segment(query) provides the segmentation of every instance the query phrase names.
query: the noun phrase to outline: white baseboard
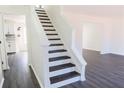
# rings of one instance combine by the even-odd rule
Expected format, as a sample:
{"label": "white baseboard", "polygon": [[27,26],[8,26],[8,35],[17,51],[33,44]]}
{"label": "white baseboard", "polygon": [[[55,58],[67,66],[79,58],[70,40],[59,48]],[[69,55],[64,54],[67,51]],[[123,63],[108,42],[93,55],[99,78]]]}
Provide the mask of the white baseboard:
{"label": "white baseboard", "polygon": [[2,78],[2,80],[0,84],[0,88],[2,88],[4,83],[4,78]]}
{"label": "white baseboard", "polygon": [[113,54],[117,55],[124,56],[124,53],[112,52],[113,51],[109,52],[102,52],[99,54]]}
{"label": "white baseboard", "polygon": [[120,56],[124,56],[124,53],[123,53],[111,52],[111,54],[120,55]]}
{"label": "white baseboard", "polygon": [[83,48],[83,50],[89,50],[93,51],[100,52],[100,50],[87,48]]}
{"label": "white baseboard", "polygon": [[36,72],[33,66],[30,64],[31,67],[36,77],[36,79],[37,79],[39,84],[41,88],[44,88],[43,85],[38,76],[36,73]]}
{"label": "white baseboard", "polygon": [[105,54],[109,54],[111,52],[100,52],[101,55]]}

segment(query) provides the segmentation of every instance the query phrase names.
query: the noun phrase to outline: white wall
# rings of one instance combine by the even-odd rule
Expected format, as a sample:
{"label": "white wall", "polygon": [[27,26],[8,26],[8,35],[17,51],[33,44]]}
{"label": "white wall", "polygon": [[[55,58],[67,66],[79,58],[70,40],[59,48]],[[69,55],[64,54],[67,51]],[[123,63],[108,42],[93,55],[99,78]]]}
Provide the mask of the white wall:
{"label": "white wall", "polygon": [[112,27],[110,33],[111,33],[110,44],[110,52],[116,54],[124,55],[124,17],[122,18],[115,18],[115,19],[111,21]]}
{"label": "white wall", "polygon": [[26,14],[28,11],[28,7],[30,6],[24,5],[0,5],[0,12],[6,14]]}
{"label": "white wall", "polygon": [[102,25],[104,24],[94,23],[86,22],[88,23],[83,23],[82,29],[83,33],[83,48],[86,49],[98,51],[101,51],[102,37],[101,38],[103,30],[103,29]]}
{"label": "white wall", "polygon": [[31,53],[32,51],[31,55],[32,53],[31,58],[31,62],[30,64],[33,69],[38,80],[41,87],[49,87],[50,82],[49,77],[49,71],[48,67],[49,69],[48,53],[49,42],[47,38],[47,36],[46,36],[41,24],[39,19],[33,6],[32,7],[31,5],[30,10],[31,20],[30,18],[31,23],[30,28],[31,28],[30,32],[31,31],[30,35],[31,43],[31,48],[32,46]]}
{"label": "white wall", "polygon": [[[107,53],[112,53],[117,54],[124,55],[124,24],[124,17],[120,14],[123,14],[123,7],[117,6],[118,7],[114,6],[110,7],[111,6],[106,6],[109,8],[102,8],[104,11],[99,13],[99,11],[101,8],[102,6],[95,7],[95,5],[93,9],[92,10],[93,5],[92,7],[88,6],[77,6],[77,8],[70,8],[65,6],[63,6],[64,13],[65,15],[72,24],[74,24],[75,28],[78,29],[77,33],[81,33],[79,32],[83,29],[79,26],[83,26],[83,24],[87,22],[92,23],[98,23],[102,24],[102,28],[101,28],[97,26],[97,29],[102,29],[100,30],[102,35],[101,37],[101,52],[102,54]],[[99,50],[100,48],[95,46],[92,43],[92,48],[89,49],[92,49]],[[94,34],[100,34],[98,33],[92,33],[92,37],[94,37]],[[77,42],[82,42],[77,38],[79,41]],[[94,41],[88,41],[90,42],[96,42]],[[77,28],[76,25],[79,25]],[[96,15],[95,12],[92,11],[96,11]],[[104,13],[104,15],[102,14],[100,13]],[[82,24],[82,25],[79,24],[83,23]],[[97,36],[96,40],[98,38]],[[90,44],[88,42],[86,43]],[[72,10],[74,9],[74,11]],[[79,45],[78,43],[77,45]],[[99,46],[98,44],[97,46]],[[118,9],[119,8],[121,9]],[[114,10],[116,11],[113,11]],[[119,10],[121,11],[118,11]],[[75,12],[77,13],[74,13]]]}
{"label": "white wall", "polygon": [[4,31],[3,18],[3,14],[1,14],[0,19],[0,31],[1,29],[0,34],[0,40],[2,41],[1,48],[1,59],[3,63],[2,66],[3,70],[9,69],[8,63],[8,59],[6,51],[5,47],[6,49],[5,45],[5,41],[4,43],[5,38],[4,35]]}
{"label": "white wall", "polygon": [[[0,52],[0,89],[2,87],[3,83],[3,78],[4,80],[2,70],[1,57],[1,50]],[[0,47],[1,49],[1,45]]]}
{"label": "white wall", "polygon": [[[87,48],[88,47],[89,48],[95,50],[105,52],[103,51],[107,51],[108,46],[109,47],[108,45],[103,47],[104,43],[105,45],[106,43],[102,41],[106,40],[106,37],[108,33],[105,32],[109,30],[105,30],[107,29],[108,22],[109,24],[110,19],[103,18],[99,17],[97,17],[86,15],[79,13],[79,14],[77,13],[75,14],[69,11],[66,11],[65,8],[63,13],[65,17],[66,17],[68,21],[73,27],[74,29],[75,27],[76,33],[75,31],[76,37],[75,42],[77,43],[75,44],[78,50],[78,51],[82,52],[83,46],[86,48],[86,45],[88,44]],[[101,40],[101,42],[97,40],[96,42],[94,38],[94,41],[88,41],[90,42],[88,43],[86,43],[84,41],[85,45],[84,46],[83,44],[83,35],[80,34],[84,34],[81,32],[85,32],[83,33],[87,32],[82,30],[87,30],[89,31],[90,30],[95,32],[93,33],[92,32],[92,37],[94,37],[93,35],[96,35],[94,33],[96,33],[97,34],[97,38],[101,38],[98,40]],[[93,43],[89,45],[90,44],[89,43],[91,42],[95,42]],[[93,29],[91,29],[87,26],[89,26]],[[91,37],[90,35],[89,38]],[[91,40],[90,38],[89,40]],[[98,36],[99,35],[101,36]],[[94,48],[96,49],[93,49]]]}
{"label": "white wall", "polygon": [[[6,53],[2,50],[4,50],[3,41],[1,45],[0,43],[0,87],[2,87],[3,81],[4,77],[3,79],[2,68],[3,70],[2,65],[2,58],[6,57],[1,55],[5,54]],[[2,15],[0,15],[0,41],[4,40],[3,39],[2,37],[3,37],[2,29],[1,25],[2,27]],[[6,66],[6,65],[5,64],[5,66]]]}
{"label": "white wall", "polygon": [[[124,17],[120,17],[121,15],[119,16],[119,14],[117,15],[115,13],[112,12],[112,15],[111,14],[110,12],[109,15],[107,16],[107,14],[105,14],[105,16],[104,15],[103,16],[101,14],[98,14],[98,12],[97,12],[97,15],[92,15],[92,12],[89,12],[89,14],[88,13],[85,13],[86,12],[85,9],[87,9],[88,7],[86,7],[84,8],[84,11],[81,11],[81,7],[79,13],[78,11],[76,11],[76,7],[74,11],[76,11],[76,13],[74,13],[72,8],[68,8],[69,7],[63,6],[63,10],[64,12],[63,13],[67,19],[68,21],[77,30],[77,37],[76,37],[76,42],[78,43],[76,45],[78,47],[80,46],[80,47],[84,45],[81,45],[81,42],[83,42],[80,40],[80,34],[82,33],[80,31],[82,31],[83,24],[85,25],[86,22],[89,22],[89,23],[94,23],[95,26],[97,22],[97,23],[102,25],[102,27],[99,25],[100,27],[97,26],[98,28],[93,28],[92,26],[91,28],[93,28],[93,29],[99,29],[100,30],[100,33],[98,33],[98,30],[97,33],[92,33],[92,37],[94,37],[94,34],[96,34],[97,36],[96,38],[99,38],[98,34],[101,34],[100,36],[101,36],[101,42],[99,41],[97,42],[97,41],[89,41],[89,42],[94,42],[94,43],[90,44],[91,46],[88,48],[93,49],[94,48],[94,50],[100,50],[102,54],[105,54],[105,53],[114,53],[114,54],[120,54],[120,55],[124,55],[124,41],[123,40],[124,40],[124,36],[123,35],[124,35]],[[100,42],[100,44],[98,46],[98,42]],[[115,16],[112,16],[113,14],[115,14]],[[93,11],[97,11],[97,9]],[[101,50],[100,50],[100,47],[101,47]],[[99,46],[101,44],[101,46]],[[93,12],[93,13],[95,13]],[[89,43],[87,42],[89,44]],[[82,43],[82,44],[84,44]],[[93,47],[91,48],[91,47]],[[90,6],[89,6],[90,7]],[[108,7],[109,8],[109,7]],[[68,9],[67,8],[68,8]],[[116,9],[116,8],[115,8]],[[90,10],[90,9],[89,9]],[[91,9],[92,10],[92,9]],[[120,13],[121,14],[121,13]],[[88,30],[88,29],[87,29]],[[85,43],[86,44],[86,43]],[[94,45],[95,45],[95,46]],[[97,46],[96,45],[97,45]],[[86,47],[86,46],[85,46]],[[88,46],[87,46],[88,47]],[[83,48],[83,47],[82,47]]]}

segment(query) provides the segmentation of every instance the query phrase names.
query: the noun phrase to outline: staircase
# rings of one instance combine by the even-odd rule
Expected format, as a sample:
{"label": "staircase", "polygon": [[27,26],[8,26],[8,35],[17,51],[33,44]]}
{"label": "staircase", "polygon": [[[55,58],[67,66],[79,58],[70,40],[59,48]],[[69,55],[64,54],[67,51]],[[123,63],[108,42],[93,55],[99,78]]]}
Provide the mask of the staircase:
{"label": "staircase", "polygon": [[69,55],[68,51],[66,50],[62,41],[53,25],[44,9],[36,9],[36,12],[42,25],[42,27],[43,27],[49,41],[50,42],[48,54],[49,54],[49,60],[48,58],[49,64],[49,73],[50,87],[60,87],[74,82],[79,81],[81,77],[79,73],[77,71],[76,73],[75,66],[76,68],[75,64],[73,64],[70,56]]}

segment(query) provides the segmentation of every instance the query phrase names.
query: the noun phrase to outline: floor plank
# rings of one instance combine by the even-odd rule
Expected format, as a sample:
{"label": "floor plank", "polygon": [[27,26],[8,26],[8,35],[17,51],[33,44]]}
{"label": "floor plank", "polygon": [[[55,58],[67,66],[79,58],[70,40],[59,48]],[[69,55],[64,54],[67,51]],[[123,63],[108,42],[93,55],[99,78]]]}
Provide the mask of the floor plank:
{"label": "floor plank", "polygon": [[4,72],[5,82],[4,80],[3,88],[38,88],[40,87],[32,70],[31,67],[28,66],[27,57],[27,53],[26,52],[22,53],[10,54],[8,57],[10,69],[5,71]]}
{"label": "floor plank", "polygon": [[124,88],[124,56],[117,55],[113,54],[106,54],[102,55],[97,51],[93,51],[84,49],[83,51],[83,55],[87,63],[86,70],[86,81],[82,82],[80,81],[61,87],[64,88]]}

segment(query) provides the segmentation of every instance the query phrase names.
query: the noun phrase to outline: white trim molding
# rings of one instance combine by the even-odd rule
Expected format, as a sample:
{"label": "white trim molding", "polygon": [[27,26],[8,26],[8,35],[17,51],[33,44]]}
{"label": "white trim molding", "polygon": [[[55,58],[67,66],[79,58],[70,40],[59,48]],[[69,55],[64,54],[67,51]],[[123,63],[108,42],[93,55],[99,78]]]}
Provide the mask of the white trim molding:
{"label": "white trim molding", "polygon": [[0,88],[2,88],[4,83],[4,79],[3,77],[0,84]]}
{"label": "white trim molding", "polygon": [[36,72],[33,66],[30,64],[30,66],[32,69],[38,82],[41,88],[44,88],[42,83],[37,74],[36,73]]}

